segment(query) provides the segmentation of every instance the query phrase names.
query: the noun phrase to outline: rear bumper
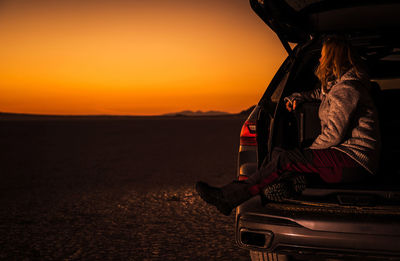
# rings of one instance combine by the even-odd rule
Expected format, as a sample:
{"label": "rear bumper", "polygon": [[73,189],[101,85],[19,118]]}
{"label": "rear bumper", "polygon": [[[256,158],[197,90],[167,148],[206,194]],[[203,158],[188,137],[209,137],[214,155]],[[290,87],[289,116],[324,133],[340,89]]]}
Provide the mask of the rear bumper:
{"label": "rear bumper", "polygon": [[318,255],[336,257],[377,257],[389,260],[400,260],[400,221],[395,218],[389,218],[384,222],[380,222],[380,218],[362,217],[367,220],[360,220],[361,216],[347,215],[340,215],[329,213],[309,213],[280,209],[265,207],[261,206],[260,199],[256,197],[248,201],[237,208],[236,225],[236,240],[239,246],[250,250],[272,252],[293,255]]}

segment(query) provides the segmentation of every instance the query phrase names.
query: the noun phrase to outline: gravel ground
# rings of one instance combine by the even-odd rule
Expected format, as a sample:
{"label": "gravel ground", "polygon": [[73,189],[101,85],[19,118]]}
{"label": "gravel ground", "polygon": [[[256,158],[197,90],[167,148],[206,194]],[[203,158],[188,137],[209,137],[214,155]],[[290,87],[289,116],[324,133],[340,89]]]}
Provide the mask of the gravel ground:
{"label": "gravel ground", "polygon": [[194,183],[200,179],[218,186],[235,178],[239,133],[244,117],[172,118],[4,118],[0,120],[0,171],[2,180],[0,187],[0,260],[249,260],[248,252],[237,247],[234,241],[234,215],[227,217],[220,214],[213,208],[208,207],[194,192]]}

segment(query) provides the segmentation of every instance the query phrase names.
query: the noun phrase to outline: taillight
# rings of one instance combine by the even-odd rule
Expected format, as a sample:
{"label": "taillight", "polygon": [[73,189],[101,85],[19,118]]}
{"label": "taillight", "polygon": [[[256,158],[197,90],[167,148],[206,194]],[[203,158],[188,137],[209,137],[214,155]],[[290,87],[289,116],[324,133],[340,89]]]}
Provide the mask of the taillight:
{"label": "taillight", "polygon": [[246,121],[242,127],[240,137],[240,145],[247,146],[255,146],[257,145],[256,136],[256,123],[253,121]]}
{"label": "taillight", "polygon": [[239,175],[238,178],[239,181],[243,181],[248,179],[248,176],[243,175]]}

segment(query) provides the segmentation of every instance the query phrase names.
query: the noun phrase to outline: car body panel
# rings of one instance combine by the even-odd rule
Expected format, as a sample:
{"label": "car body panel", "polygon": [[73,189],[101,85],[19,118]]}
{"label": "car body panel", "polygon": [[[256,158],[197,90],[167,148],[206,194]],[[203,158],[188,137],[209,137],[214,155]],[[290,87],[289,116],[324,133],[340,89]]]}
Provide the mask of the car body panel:
{"label": "car body panel", "polygon": [[400,11],[400,3],[397,1],[377,0],[373,1],[369,0],[362,1],[356,0],[339,1],[335,0],[310,1],[282,0],[269,1],[267,0],[250,0],[250,5],[257,15],[276,33],[283,43],[284,47],[287,48],[287,42],[299,43],[308,41],[311,36],[330,33],[380,32],[384,31],[389,32],[397,32],[400,27],[400,19],[397,18]]}
{"label": "car body panel", "polygon": [[[314,255],[322,250],[336,251],[336,256],[350,252],[354,255],[370,255],[399,257],[398,249],[400,245],[400,213],[391,216],[375,214],[366,215],[359,212],[349,213],[346,209],[327,210],[303,208],[293,204],[270,203],[262,207],[260,197],[256,197],[239,206],[236,228],[236,240],[239,246],[251,250],[274,252],[290,254],[303,254],[304,249],[308,249],[308,253]],[[261,234],[266,233],[271,233],[273,237],[268,244],[264,246],[246,245],[240,236],[243,230]],[[285,253],[294,249],[294,253]]]}

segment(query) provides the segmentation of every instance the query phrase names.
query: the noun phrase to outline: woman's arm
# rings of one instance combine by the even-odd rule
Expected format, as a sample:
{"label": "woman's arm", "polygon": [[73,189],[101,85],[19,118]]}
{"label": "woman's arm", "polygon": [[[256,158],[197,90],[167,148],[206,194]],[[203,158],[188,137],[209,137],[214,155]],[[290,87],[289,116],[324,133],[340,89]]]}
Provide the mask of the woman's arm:
{"label": "woman's arm", "polygon": [[300,103],[301,103],[309,101],[320,101],[321,99],[320,95],[321,95],[321,88],[317,88],[312,90],[300,93],[293,93],[293,94],[289,96],[284,98],[287,110],[290,111],[295,110],[296,106]]}
{"label": "woman's arm", "polygon": [[313,149],[326,149],[338,145],[343,142],[345,138],[352,121],[358,119],[352,119],[352,116],[356,110],[360,95],[359,91],[351,84],[344,82],[333,87],[327,95],[328,102],[327,111],[320,112],[321,120],[323,123],[321,133],[314,141],[310,148]]}
{"label": "woman's arm", "polygon": [[287,103],[288,101],[292,103],[296,100],[296,101],[301,102],[299,103],[310,101],[308,102],[321,100],[321,88],[317,88],[312,90],[300,93],[296,92],[287,97],[284,98],[284,99]]}

